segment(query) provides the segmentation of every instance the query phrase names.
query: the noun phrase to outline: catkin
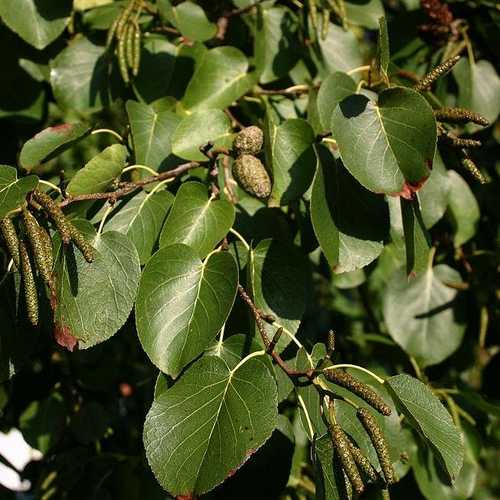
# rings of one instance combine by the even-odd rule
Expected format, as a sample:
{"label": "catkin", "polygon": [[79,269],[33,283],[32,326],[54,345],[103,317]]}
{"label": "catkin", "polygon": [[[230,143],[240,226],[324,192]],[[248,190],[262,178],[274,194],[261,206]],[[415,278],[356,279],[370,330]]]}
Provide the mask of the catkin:
{"label": "catkin", "polygon": [[356,494],[361,494],[364,490],[364,485],[356,464],[350,450],[348,439],[339,424],[333,424],[329,426],[329,431],[333,446],[340,459],[343,468]]}
{"label": "catkin", "polygon": [[470,172],[472,176],[482,184],[486,184],[486,180],[485,178],[475,163],[469,158],[465,158],[461,160],[464,167],[466,169]]}
{"label": "catkin", "polygon": [[234,178],[241,187],[249,194],[257,198],[264,199],[270,195],[271,191],[271,180],[264,166],[259,159],[251,155],[245,154],[233,162],[232,173]]}
{"label": "catkin", "polygon": [[112,24],[107,33],[106,44],[106,48],[109,48],[111,45],[115,36],[115,35],[119,21],[119,17],[118,16]]}
{"label": "catkin", "polygon": [[448,72],[459,60],[460,56],[458,55],[447,60],[440,64],[435,68],[427,74],[414,86],[414,90],[416,90],[420,92],[428,90],[431,85],[441,76]]}
{"label": "catkin", "polygon": [[83,235],[75,226],[71,225],[71,238],[73,242],[81,252],[87,262],[92,263],[95,257],[95,253],[94,249],[91,244],[87,241]]}
{"label": "catkin", "polygon": [[124,36],[125,40],[126,63],[130,69],[132,68],[134,60],[134,35],[135,27],[133,23],[127,25]]}
{"label": "catkin", "polygon": [[49,283],[51,279],[51,269],[47,260],[44,245],[40,236],[40,228],[38,223],[34,216],[25,208],[22,211],[24,226],[25,226],[27,236],[33,253],[35,262],[41,277],[47,283]]}
{"label": "catkin", "polygon": [[11,218],[6,217],[0,221],[0,227],[3,237],[5,241],[8,252],[13,261],[15,266],[19,269],[20,258],[19,251],[19,242],[14,224]]}
{"label": "catkin", "polygon": [[126,42],[127,44],[126,30],[124,30],[118,41],[117,55],[118,59],[120,73],[123,80],[127,85],[130,80],[129,76],[127,63],[126,56]]}
{"label": "catkin", "polygon": [[246,154],[251,155],[257,155],[261,151],[263,144],[263,132],[258,126],[250,126],[242,129],[235,137],[233,143],[233,148],[238,156]]}
{"label": "catkin", "polygon": [[133,51],[132,72],[133,76],[137,76],[139,72],[140,67],[141,51],[141,31],[139,26],[136,21],[134,24]]}
{"label": "catkin", "polygon": [[52,240],[47,230],[43,226],[39,226],[39,236],[41,241],[47,268],[48,268],[49,272],[49,278],[52,274],[53,262],[53,253]]}
{"label": "catkin", "polygon": [[374,468],[371,464],[368,458],[364,455],[360,449],[356,446],[348,439],[347,440],[351,454],[359,470],[372,482],[377,482],[378,478],[377,474]]}
{"label": "catkin", "polygon": [[62,211],[49,195],[36,189],[33,193],[34,199],[46,210],[60,233],[63,243],[67,245],[71,240],[71,233],[72,225]]}
{"label": "catkin", "polygon": [[29,321],[31,322],[33,326],[37,326],[38,322],[38,298],[36,285],[34,275],[26,245],[22,239],[19,244],[20,261],[22,278],[24,289],[26,307]]}
{"label": "catkin", "polygon": [[323,372],[326,379],[349,390],[362,399],[384,416],[389,416],[391,413],[391,409],[384,401],[381,396],[368,386],[362,383],[347,372],[340,369],[326,369]]}
{"label": "catkin", "polygon": [[470,122],[480,125],[485,126],[489,126],[489,121],[478,113],[471,111],[467,109],[455,107],[456,108],[446,107],[434,111],[434,114],[437,120],[444,122],[451,123],[457,123],[464,124]]}
{"label": "catkin", "polygon": [[377,454],[386,483],[389,485],[395,483],[395,475],[391,460],[390,458],[389,449],[382,432],[377,422],[371,413],[366,408],[359,408],[357,411],[357,416],[368,434]]}

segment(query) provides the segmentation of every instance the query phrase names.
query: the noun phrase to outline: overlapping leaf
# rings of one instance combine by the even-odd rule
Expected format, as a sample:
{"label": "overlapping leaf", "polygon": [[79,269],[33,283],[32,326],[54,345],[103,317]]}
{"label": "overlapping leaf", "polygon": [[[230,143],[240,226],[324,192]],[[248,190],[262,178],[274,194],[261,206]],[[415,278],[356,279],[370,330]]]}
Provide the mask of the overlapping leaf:
{"label": "overlapping leaf", "polygon": [[167,374],[176,377],[186,365],[205,350],[223,325],[234,302],[238,280],[238,270],[233,257],[228,252],[217,252],[209,256],[205,262],[201,261],[196,251],[185,244],[173,244],[160,249],[149,261],[143,271],[136,304],[136,323],[138,334],[144,349],[154,364]]}
{"label": "overlapping leaf", "polygon": [[17,179],[17,170],[13,167],[5,165],[0,165],[0,219],[4,218],[9,212],[19,207],[28,193],[37,187],[38,183],[38,177],[32,175]]}

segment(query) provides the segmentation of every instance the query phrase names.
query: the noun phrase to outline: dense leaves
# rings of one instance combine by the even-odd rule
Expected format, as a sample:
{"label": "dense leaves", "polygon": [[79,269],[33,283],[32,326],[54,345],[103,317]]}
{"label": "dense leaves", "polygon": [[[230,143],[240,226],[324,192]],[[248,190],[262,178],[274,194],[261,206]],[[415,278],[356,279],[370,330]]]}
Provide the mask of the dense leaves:
{"label": "dense leaves", "polygon": [[[39,461],[23,468],[15,493],[2,488],[2,498],[140,499],[345,500],[351,498],[483,499],[500,497],[498,373],[499,341],[498,212],[500,83],[497,52],[500,41],[499,13],[494,1],[390,0],[0,0],[0,41],[4,61],[0,75],[0,322],[0,409],[2,432],[20,433]],[[11,458],[0,434],[1,467],[9,470]]]}

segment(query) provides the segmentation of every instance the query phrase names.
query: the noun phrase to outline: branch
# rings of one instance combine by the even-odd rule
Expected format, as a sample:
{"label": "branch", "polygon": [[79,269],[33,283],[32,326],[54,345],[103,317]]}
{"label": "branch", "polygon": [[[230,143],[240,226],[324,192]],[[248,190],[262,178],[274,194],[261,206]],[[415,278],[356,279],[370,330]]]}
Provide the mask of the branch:
{"label": "branch", "polygon": [[267,352],[287,375],[292,378],[299,377],[306,377],[311,380],[315,377],[315,370],[311,368],[311,369],[303,371],[299,371],[289,368],[289,367],[279,354],[274,351],[274,345],[270,340],[265,329],[265,326],[261,314],[242,286],[238,284],[238,291],[241,298],[246,303],[253,315],[258,329],[264,344]]}
{"label": "branch", "polygon": [[177,177],[192,169],[200,166],[200,163],[196,162],[188,162],[173,169],[154,176],[150,176],[144,179],[134,182],[123,182],[119,184],[119,189],[114,191],[98,193],[85,194],[68,197],[59,204],[59,207],[62,208],[76,202],[92,200],[107,200],[114,201],[146,185],[168,179]]}

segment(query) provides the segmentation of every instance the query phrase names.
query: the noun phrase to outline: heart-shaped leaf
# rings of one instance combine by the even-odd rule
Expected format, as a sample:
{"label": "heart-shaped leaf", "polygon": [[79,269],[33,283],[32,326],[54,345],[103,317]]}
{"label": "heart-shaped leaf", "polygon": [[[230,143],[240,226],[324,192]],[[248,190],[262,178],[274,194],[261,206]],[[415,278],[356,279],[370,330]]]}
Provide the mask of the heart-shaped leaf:
{"label": "heart-shaped leaf", "polygon": [[171,22],[177,27],[184,37],[196,41],[205,41],[215,36],[217,30],[217,26],[208,20],[204,11],[200,6],[190,1],[185,1],[171,8],[170,17]]}
{"label": "heart-shaped leaf", "polygon": [[343,100],[333,112],[331,125],[333,134],[338,144],[340,155],[345,166],[362,185],[373,192],[398,195],[409,199],[423,184],[430,174],[436,146],[436,124],[431,107],[420,94],[413,90],[401,87],[392,87],[379,94],[378,104],[361,95],[353,95]]}
{"label": "heart-shaped leaf", "polygon": [[216,47],[206,52],[193,75],[182,100],[182,106],[191,111],[198,111],[210,109],[222,109],[228,106],[248,91],[254,82],[253,76],[248,73],[248,61],[244,54],[235,47]]}
{"label": "heart-shaped leaf", "polygon": [[384,299],[384,318],[389,332],[393,339],[410,355],[423,365],[431,365],[441,362],[456,350],[462,341],[466,326],[457,320],[453,305],[457,295],[457,290],[446,285],[446,283],[461,283],[461,278],[458,272],[445,265],[440,265],[433,268],[429,267],[426,272],[409,281],[402,269],[395,273],[387,286]]}
{"label": "heart-shaped leaf", "polygon": [[456,478],[462,466],[464,451],[460,433],[453,423],[451,416],[438,399],[426,385],[418,380],[406,374],[402,374],[388,378],[385,382],[398,406],[407,418],[409,423],[423,436],[433,449],[451,479]]}
{"label": "heart-shaped leaf", "polygon": [[285,205],[301,196],[308,188],[314,175],[315,154],[312,147],[315,137],[312,127],[303,119],[289,119],[278,126],[272,139],[272,170],[273,184],[269,202],[270,206]]}
{"label": "heart-shaped leaf", "polygon": [[129,315],[135,299],[140,277],[140,264],[136,248],[125,235],[110,231],[90,239],[96,251],[95,261],[87,263],[79,251],[70,246],[59,252],[55,269],[57,286],[53,304],[55,308],[56,338],[77,339],[80,348],[86,349],[104,341],[111,337],[123,326]]}
{"label": "heart-shaped leaf", "polygon": [[174,198],[170,192],[166,191],[151,191],[150,193],[142,191],[130,198],[122,200],[118,205],[111,218],[105,226],[105,231],[116,231],[127,235],[130,240],[134,243],[138,252],[141,264],[145,264],[150,257],[155,244],[158,238],[169,209],[173,202]]}
{"label": "heart-shaped leaf", "polygon": [[259,357],[249,357],[231,369],[221,357],[205,356],[191,366],[176,384],[156,397],[146,417],[144,429],[144,443],[149,464],[159,482],[170,494],[187,498],[204,493],[212,489],[237,470],[271,435],[277,423],[277,395],[276,384],[267,364]]}
{"label": "heart-shaped leaf", "polygon": [[128,152],[126,146],[115,144],[108,147],[89,161],[83,168],[78,171],[67,186],[67,193],[74,196],[77,195],[101,192],[106,190],[109,186],[121,173],[126,163]]}
{"label": "heart-shaped leaf", "polygon": [[136,163],[158,170],[163,166],[171,152],[171,139],[172,135],[181,119],[171,111],[165,111],[157,112],[151,107],[144,104],[133,101],[128,101],[126,107],[129,119],[134,147],[135,159]]}
{"label": "heart-shaped leaf", "polygon": [[331,154],[325,147],[319,147],[317,170],[313,183],[311,197],[311,219],[316,236],[331,268],[337,273],[349,272],[364,267],[380,255],[383,248],[383,242],[389,232],[389,212],[383,197],[374,194],[362,187]]}
{"label": "heart-shaped leaf", "polygon": [[86,137],[90,131],[90,127],[83,123],[75,123],[73,124],[68,123],[47,128],[37,134],[23,145],[20,155],[19,162],[25,169],[29,170],[41,163],[50,159],[60,154],[78,141]]}
{"label": "heart-shaped leaf", "polygon": [[54,1],[52,0],[18,0],[15,2],[4,0],[0,2],[0,16],[6,25],[32,46],[39,50],[43,49],[60,35],[64,30],[69,20],[72,6],[71,2],[63,0]]}
{"label": "heart-shaped leaf", "polygon": [[38,177],[33,175],[28,176],[18,179],[17,176],[17,170],[13,167],[5,165],[0,165],[0,219],[4,218],[9,212],[19,207],[24,202],[26,195],[37,187],[38,183]]}
{"label": "heart-shaped leaf", "polygon": [[204,110],[192,114],[186,117],[180,122],[175,131],[172,138],[172,152],[183,159],[195,161],[202,161],[207,159],[200,151],[199,148],[210,142],[216,147],[230,147],[232,143],[231,125],[229,119],[223,111],[219,110]]}
{"label": "heart-shaped leaf", "polygon": [[196,251],[186,245],[176,244],[161,249],[151,257],[143,271],[136,304],[136,323],[138,334],[144,349],[154,364],[167,374],[176,377],[186,365],[204,351],[225,322],[234,302],[238,280],[238,270],[233,257],[228,252],[218,252],[211,254],[205,262],[201,262]]}
{"label": "heart-shaped leaf", "polygon": [[[269,239],[262,241],[254,248],[250,250],[250,257],[247,265],[248,281],[251,286],[251,294],[257,307],[266,314],[271,314],[276,318],[276,322],[291,332],[296,333],[305,310],[307,277],[307,262],[299,248],[291,244]],[[288,336],[282,335],[277,345],[278,352],[291,342]]]}
{"label": "heart-shaped leaf", "polygon": [[177,193],[175,200],[161,233],[160,240],[160,248],[175,243],[183,243],[189,246],[199,254],[200,258],[204,258],[226,235],[233,224],[235,216],[233,204],[225,200],[215,200],[208,196],[207,189],[203,184],[196,182],[185,182]]}

